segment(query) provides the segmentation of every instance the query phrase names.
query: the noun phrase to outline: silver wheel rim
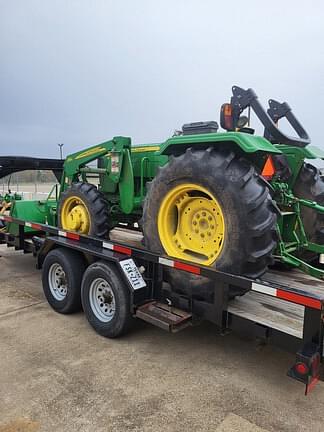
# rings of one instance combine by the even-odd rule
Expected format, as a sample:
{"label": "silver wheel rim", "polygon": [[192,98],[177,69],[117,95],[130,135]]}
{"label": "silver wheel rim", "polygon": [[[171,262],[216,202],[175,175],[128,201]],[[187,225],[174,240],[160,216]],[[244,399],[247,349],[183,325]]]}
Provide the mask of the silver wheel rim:
{"label": "silver wheel rim", "polygon": [[105,279],[101,278],[97,278],[92,281],[90,286],[89,293],[89,300],[91,308],[96,318],[102,322],[106,323],[111,321],[115,315],[116,307],[115,297],[110,285]]}
{"label": "silver wheel rim", "polygon": [[66,276],[64,271],[61,265],[57,263],[53,263],[55,264],[52,264],[49,270],[48,277],[49,287],[52,295],[56,300],[60,301],[64,300],[67,294],[67,285]]}

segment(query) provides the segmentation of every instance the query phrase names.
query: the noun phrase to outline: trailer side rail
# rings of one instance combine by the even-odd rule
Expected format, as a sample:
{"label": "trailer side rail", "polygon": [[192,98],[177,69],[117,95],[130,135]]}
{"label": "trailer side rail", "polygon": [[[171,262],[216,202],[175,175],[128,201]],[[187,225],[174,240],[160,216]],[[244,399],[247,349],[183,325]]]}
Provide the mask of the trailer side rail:
{"label": "trailer side rail", "polygon": [[[26,250],[24,226],[35,230],[35,235],[40,232],[73,240],[89,247],[93,246],[102,250],[110,250],[126,256],[137,258],[158,264],[205,277],[217,281],[238,286],[247,290],[255,291],[270,296],[279,298],[283,300],[308,307],[312,309],[322,310],[324,302],[324,289],[322,295],[304,290],[292,288],[284,285],[280,285],[264,281],[260,279],[256,280],[249,279],[244,277],[219,271],[213,268],[200,265],[166,256],[161,255],[144,249],[126,245],[122,243],[105,240],[73,232],[66,231],[46,224],[34,223],[15,218],[5,215],[0,215],[0,219],[8,223],[14,223],[20,226],[20,237],[16,239],[13,245],[18,249]],[[2,233],[3,240],[6,241],[6,233]],[[31,247],[27,245],[27,253]],[[15,240],[10,238],[12,242]]]}

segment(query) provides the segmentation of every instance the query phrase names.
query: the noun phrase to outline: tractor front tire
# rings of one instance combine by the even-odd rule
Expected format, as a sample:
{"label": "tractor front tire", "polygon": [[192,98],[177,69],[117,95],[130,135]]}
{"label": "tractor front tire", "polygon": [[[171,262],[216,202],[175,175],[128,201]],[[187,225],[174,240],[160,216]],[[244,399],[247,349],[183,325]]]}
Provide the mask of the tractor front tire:
{"label": "tractor front tire", "polygon": [[[195,151],[190,148],[183,155],[176,157],[171,156],[168,164],[160,168],[154,180],[149,184],[147,196],[144,203],[142,223],[145,245],[152,251],[214,267],[222,271],[254,278],[261,276],[273,262],[272,253],[276,243],[276,212],[267,186],[249,162],[227,149],[219,150],[212,149]],[[202,277],[166,268],[167,280],[175,291],[204,299],[213,294],[214,282]],[[229,293],[231,298],[246,292],[232,287]]]}
{"label": "tractor front tire", "polygon": [[82,182],[77,183],[73,183],[70,188],[63,192],[61,196],[58,208],[58,226],[65,230],[78,232],[82,234],[103,238],[107,237],[109,229],[109,221],[108,204],[103,195],[93,184]]}

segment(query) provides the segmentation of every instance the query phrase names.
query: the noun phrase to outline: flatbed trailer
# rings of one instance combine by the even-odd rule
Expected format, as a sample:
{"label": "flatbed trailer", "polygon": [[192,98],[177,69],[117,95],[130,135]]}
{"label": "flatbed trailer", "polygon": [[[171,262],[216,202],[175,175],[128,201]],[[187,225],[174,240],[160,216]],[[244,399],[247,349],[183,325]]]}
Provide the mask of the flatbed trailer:
{"label": "flatbed trailer", "polygon": [[[24,252],[34,254],[37,268],[42,270],[43,289],[51,306],[57,311],[63,313],[70,313],[77,308],[63,309],[58,306],[60,298],[50,302],[45,286],[49,277],[46,260],[58,250],[63,253],[70,265],[78,256],[73,272],[78,276],[76,285],[72,287],[66,282],[68,290],[73,290],[75,298],[79,298],[81,289],[90,273],[106,271],[112,276],[109,283],[115,294],[119,292],[126,293],[127,314],[133,318],[141,319],[170,332],[176,332],[191,325],[196,325],[204,319],[215,324],[219,332],[224,335],[231,331],[253,338],[257,338],[262,343],[275,345],[296,355],[295,360],[288,372],[289,376],[305,384],[305,395],[322,379],[323,351],[323,327],[324,289],[323,282],[296,270],[271,270],[258,280],[254,280],[232,274],[221,272],[211,268],[157,254],[147,250],[142,246],[139,232],[123,228],[117,228],[112,231],[110,240],[104,240],[59,229],[53,226],[21,220],[5,215],[0,215],[0,219],[7,224],[14,223],[19,227],[17,237],[5,232],[0,232],[0,243]],[[163,270],[167,267],[171,267],[181,272],[187,272],[213,280],[215,284],[213,294],[208,301],[201,299],[193,293],[185,295],[174,290],[164,281]],[[119,336],[122,330],[106,334],[96,320],[103,310],[95,311],[96,306],[82,302],[88,320],[98,333],[111,337]],[[247,294],[228,301],[228,292],[230,287],[245,289]],[[118,300],[114,304],[115,309],[113,318],[120,321]],[[80,256],[83,263],[80,268]]]}

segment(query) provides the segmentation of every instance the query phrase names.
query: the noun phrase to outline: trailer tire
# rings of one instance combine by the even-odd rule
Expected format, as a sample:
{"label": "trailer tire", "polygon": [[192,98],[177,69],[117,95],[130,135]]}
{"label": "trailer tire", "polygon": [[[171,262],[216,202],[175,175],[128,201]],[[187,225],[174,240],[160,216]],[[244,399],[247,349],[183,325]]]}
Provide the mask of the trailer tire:
{"label": "trailer tire", "polygon": [[68,249],[57,248],[50,251],[45,258],[42,270],[42,279],[43,291],[48,302],[55,311],[62,314],[70,314],[81,310],[81,286],[82,276],[86,267],[85,262],[82,256]]}
{"label": "trailer tire", "polygon": [[[320,174],[319,170],[314,166],[308,163],[304,163],[304,164],[300,171],[294,187],[294,192],[297,197],[314,201],[323,206],[324,204],[324,181]],[[306,234],[309,240],[312,242],[322,245],[324,244],[324,215],[310,208],[301,205],[301,217],[304,224]],[[310,251],[306,251],[299,254],[299,256],[309,262],[314,261],[319,255]]]}
{"label": "trailer tire", "polygon": [[98,334],[108,338],[116,338],[126,333],[129,329],[133,320],[130,309],[130,293],[127,286],[118,273],[116,266],[103,261],[99,261],[89,266],[84,274],[82,282],[81,293],[82,304],[84,312],[90,324]]}

